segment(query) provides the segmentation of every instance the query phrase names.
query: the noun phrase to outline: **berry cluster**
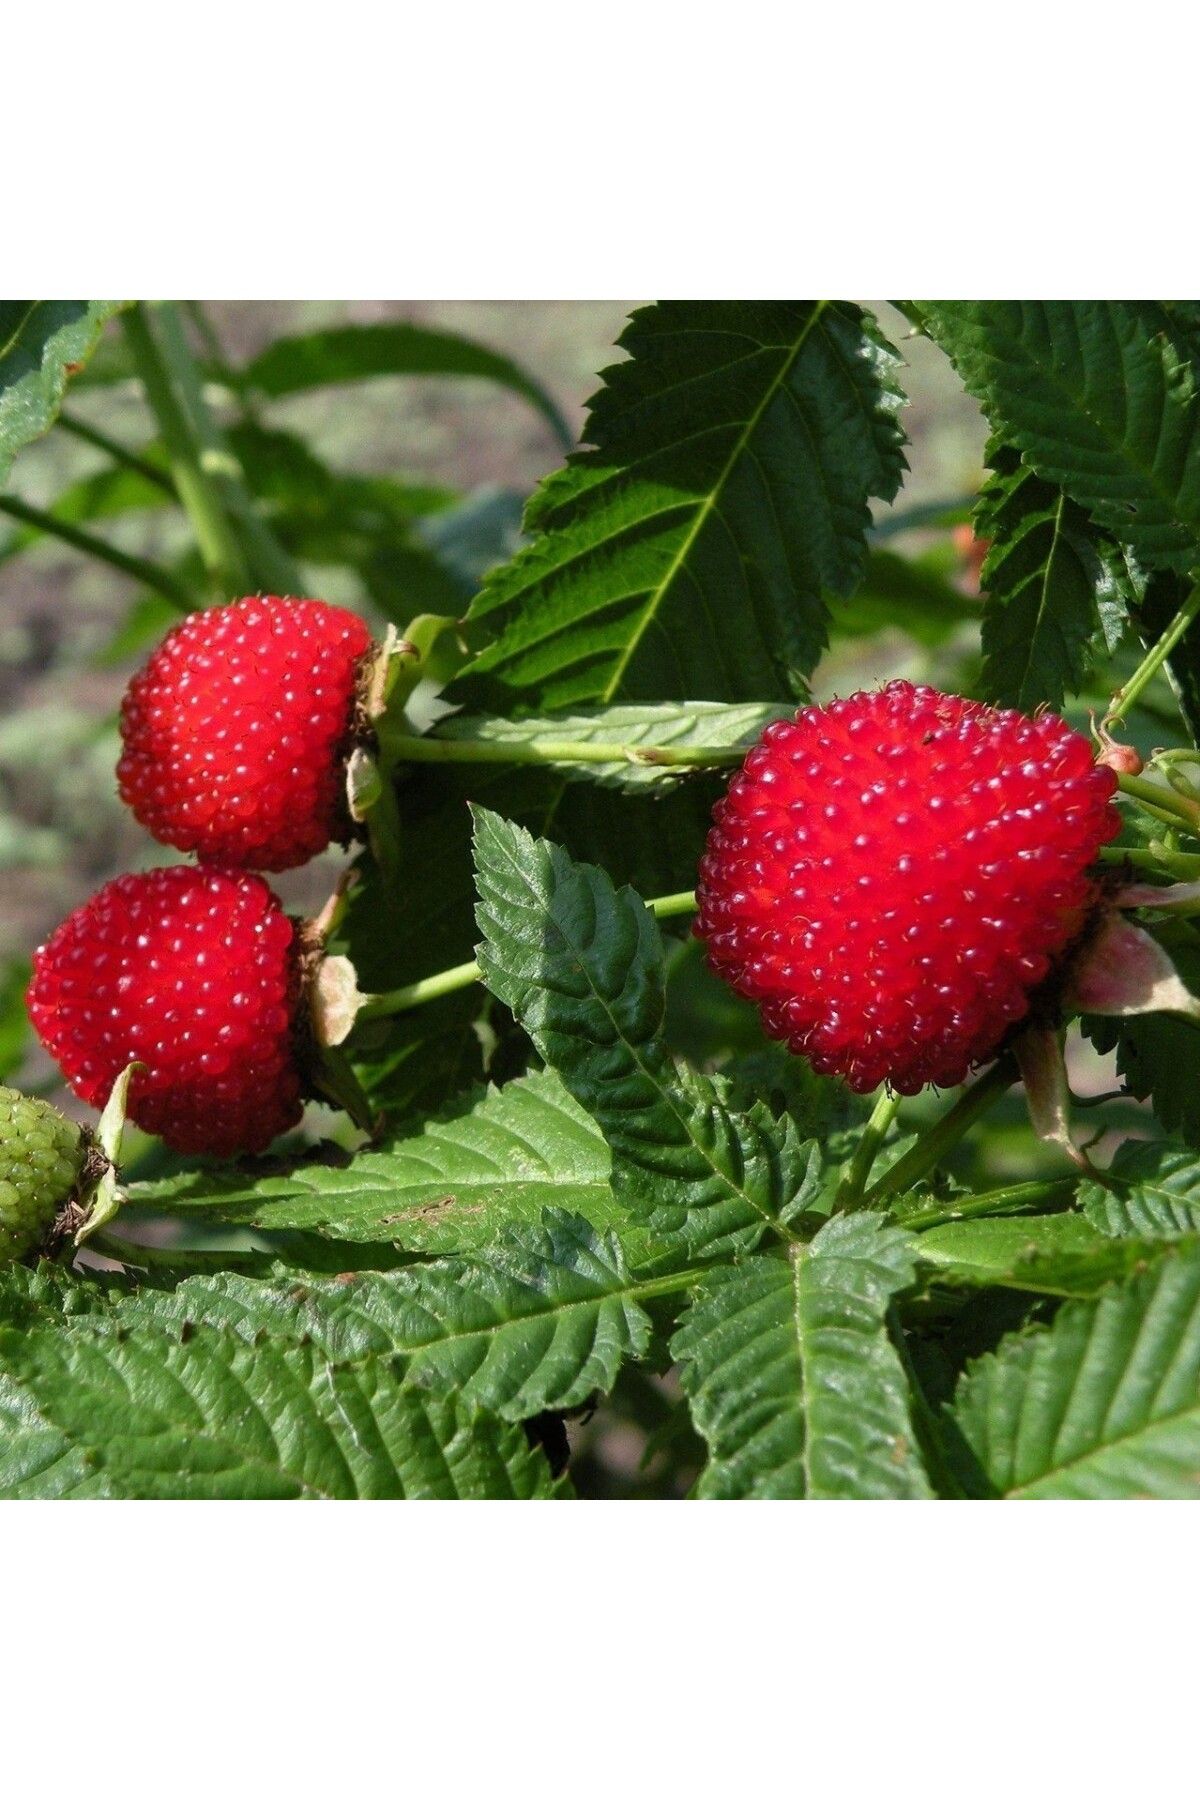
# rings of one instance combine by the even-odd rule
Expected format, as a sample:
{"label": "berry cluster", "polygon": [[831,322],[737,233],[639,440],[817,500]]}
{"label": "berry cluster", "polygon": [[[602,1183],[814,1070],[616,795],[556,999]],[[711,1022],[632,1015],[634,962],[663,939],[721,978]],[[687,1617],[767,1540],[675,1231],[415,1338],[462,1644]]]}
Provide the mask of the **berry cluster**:
{"label": "berry cluster", "polygon": [[759,1007],[766,1030],[861,1093],[888,1081],[898,1093],[912,1094],[928,1083],[954,1087],[991,1056],[1083,931],[1098,894],[1088,868],[1119,829],[1112,769],[1095,765],[1089,743],[1051,713],[1031,719],[897,680],[878,692],[857,694],[769,726],[718,806],[700,871],[698,931],[713,969]]}
{"label": "berry cluster", "polygon": [[260,1151],[301,1117],[307,1032],[298,932],[265,880],[248,869],[289,869],[350,834],[344,802],[344,763],[353,741],[359,688],[373,643],[356,615],[319,601],[253,597],[191,615],[168,635],[128,688],[120,718],[124,747],[117,775],[122,796],[159,841],[196,853],[201,863],[118,877],[69,917],[36,953],[28,1000],[31,1020],[78,1095],[98,1106],[129,1061],[142,1064],[131,1085],[128,1116],[176,1149],[222,1155]]}
{"label": "berry cluster", "polygon": [[[886,1081],[905,1095],[928,1083],[954,1087],[991,1056],[1041,992],[1049,998],[1100,899],[1091,866],[1118,829],[1113,768],[1095,763],[1089,743],[1051,713],[1029,718],[898,681],[770,725],[719,803],[700,870],[698,931],[713,969],[759,1006],[766,1030],[861,1093]],[[300,937],[256,869],[291,868],[349,832],[342,783],[372,642],[357,617],[321,602],[254,598],[191,616],[168,636],[130,686],[122,712],[121,794],[159,839],[197,854],[200,864],[117,878],[69,918],[37,953],[28,1004],[35,1025],[79,1095],[98,1104],[130,1060],[144,1065],[131,1086],[129,1116],[180,1150],[259,1151],[298,1121],[306,1088],[307,1012]]]}

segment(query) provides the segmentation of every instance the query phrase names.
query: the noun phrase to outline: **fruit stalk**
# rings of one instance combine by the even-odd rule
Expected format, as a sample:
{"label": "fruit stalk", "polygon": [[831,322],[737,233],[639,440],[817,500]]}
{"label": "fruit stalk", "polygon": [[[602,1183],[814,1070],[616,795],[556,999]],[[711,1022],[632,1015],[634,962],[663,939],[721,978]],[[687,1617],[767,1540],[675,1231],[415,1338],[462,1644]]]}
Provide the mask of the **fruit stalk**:
{"label": "fruit stalk", "polygon": [[1174,789],[1128,774],[1122,774],[1117,777],[1120,791],[1153,815],[1169,823],[1182,823],[1194,832],[1200,827],[1200,806],[1188,800]]}
{"label": "fruit stalk", "polygon": [[1200,613],[1200,581],[1197,581],[1164,633],[1150,649],[1131,677],[1116,693],[1103,722],[1105,730],[1123,718],[1145,689]]}
{"label": "fruit stalk", "polygon": [[878,1099],[863,1131],[847,1174],[838,1192],[835,1210],[852,1211],[861,1206],[866,1182],[876,1158],[896,1117],[900,1104],[900,1097],[887,1091]]}
{"label": "fruit stalk", "polygon": [[983,1076],[964,1092],[950,1109],[866,1194],[866,1204],[872,1204],[904,1194],[937,1165],[947,1153],[1016,1081],[1018,1072],[1012,1058],[1005,1056],[995,1063]]}

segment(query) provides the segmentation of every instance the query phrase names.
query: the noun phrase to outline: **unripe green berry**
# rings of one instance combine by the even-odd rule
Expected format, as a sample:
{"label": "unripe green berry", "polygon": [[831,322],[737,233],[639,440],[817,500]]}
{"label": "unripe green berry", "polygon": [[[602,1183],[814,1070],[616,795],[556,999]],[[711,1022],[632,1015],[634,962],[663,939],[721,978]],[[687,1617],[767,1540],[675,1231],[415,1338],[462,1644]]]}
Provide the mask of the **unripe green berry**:
{"label": "unripe green berry", "polygon": [[87,1158],[88,1142],[81,1130],[48,1104],[0,1086],[0,1264],[18,1260],[42,1240],[59,1211],[79,1185]]}

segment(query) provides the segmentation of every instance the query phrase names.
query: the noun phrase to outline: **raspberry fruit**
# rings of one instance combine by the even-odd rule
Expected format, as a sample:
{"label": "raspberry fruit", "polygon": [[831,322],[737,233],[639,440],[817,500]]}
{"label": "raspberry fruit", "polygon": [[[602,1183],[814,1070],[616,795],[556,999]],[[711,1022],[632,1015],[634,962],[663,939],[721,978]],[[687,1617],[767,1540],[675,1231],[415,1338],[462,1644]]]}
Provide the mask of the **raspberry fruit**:
{"label": "raspberry fruit", "polygon": [[296,930],[268,885],[257,875],[177,866],[117,877],[72,914],[36,953],[27,1004],[34,1026],[78,1096],[101,1106],[118,1074],[133,1060],[145,1065],[130,1084],[129,1117],[177,1150],[224,1155],[260,1151],[301,1118],[302,1080],[296,1045],[303,983]]}
{"label": "raspberry fruit", "polygon": [[760,1008],[765,1030],[862,1093],[886,1080],[902,1095],[930,1083],[953,1087],[989,1058],[1083,929],[1099,894],[1088,867],[1119,830],[1113,771],[1094,765],[1089,743],[1053,714],[1031,718],[900,681],[770,724],[719,804],[700,869],[698,932],[713,969]]}
{"label": "raspberry fruit", "polygon": [[372,644],[367,627],[355,614],[320,601],[251,597],[191,615],[169,633],[127,689],[120,718],[124,749],[118,767],[119,792],[141,822],[158,840],[225,866],[280,870],[300,865],[334,841],[348,842],[351,825],[344,801],[343,768],[350,746],[360,667]]}
{"label": "raspberry fruit", "polygon": [[82,1180],[88,1145],[83,1133],[44,1101],[27,1097],[10,1088],[0,1086],[0,1264],[16,1260],[41,1243],[60,1210],[76,1192]]}

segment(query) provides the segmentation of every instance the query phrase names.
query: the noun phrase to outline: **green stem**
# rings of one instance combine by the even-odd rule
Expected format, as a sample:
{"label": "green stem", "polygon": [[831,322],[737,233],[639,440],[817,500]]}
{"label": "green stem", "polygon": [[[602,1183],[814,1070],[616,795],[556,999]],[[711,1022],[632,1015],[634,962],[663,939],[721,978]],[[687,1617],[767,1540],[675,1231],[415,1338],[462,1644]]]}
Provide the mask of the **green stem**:
{"label": "green stem", "polygon": [[1073,1177],[1023,1183],[978,1194],[958,1196],[901,1219],[904,1229],[919,1232],[944,1224],[975,1217],[999,1216],[1026,1211],[1033,1207],[1067,1205],[1074,1196],[1078,1184]]}
{"label": "green stem", "polygon": [[1135,868],[1170,874],[1182,880],[1192,880],[1200,877],[1200,855],[1172,851],[1164,845],[1159,849],[1124,849],[1116,846],[1102,848],[1099,853],[1101,860],[1115,865],[1128,864]]}
{"label": "green stem", "polygon": [[1122,719],[1154,677],[1200,613],[1200,580],[1193,587],[1167,629],[1151,648],[1131,677],[1116,693],[1103,723],[1106,729]]}
{"label": "green stem", "polygon": [[[358,1013],[358,1019],[367,1020],[400,1014],[472,985],[480,979],[482,971],[476,960],[449,968],[431,976],[383,994],[368,996]],[[649,900],[645,903],[658,919],[667,919],[684,915],[695,910],[697,903],[693,892],[686,891]]]}
{"label": "green stem", "polygon": [[192,609],[194,599],[185,586],[164,568],[142,558],[125,553],[101,538],[9,495],[0,495],[0,511],[25,524],[58,538],[72,547],[105,563],[156,591],[185,611]]}
{"label": "green stem", "polygon": [[650,899],[645,903],[657,919],[662,920],[687,915],[697,910],[698,904],[694,890],[684,890],[674,894]]}
{"label": "green stem", "polygon": [[549,737],[528,742],[511,742],[477,739],[404,736],[388,742],[391,762],[448,763],[549,764],[568,762],[627,764],[669,768],[733,766],[742,762],[747,754],[746,746],[655,746],[597,742],[593,740],[557,740]]}
{"label": "green stem", "polygon": [[246,591],[250,585],[248,568],[237,536],[201,460],[202,449],[174,385],[169,368],[157,342],[144,305],[140,303],[123,315],[123,325],[148,402],[155,414],[166,449],[179,496],[191,522],[201,556],[217,599],[228,600]]}
{"label": "green stem", "polygon": [[837,1194],[834,1210],[851,1211],[861,1205],[866,1182],[877,1155],[895,1119],[900,1103],[900,1097],[885,1091],[877,1101],[859,1140],[854,1156]]}
{"label": "green stem", "polygon": [[1200,823],[1200,805],[1188,800],[1174,789],[1130,774],[1119,774],[1118,779],[1119,790],[1146,810],[1169,823],[1183,822],[1194,833]]}
{"label": "green stem", "polygon": [[218,496],[226,516],[234,522],[254,580],[273,591],[293,595],[302,593],[306,584],[296,563],[286,552],[260,514],[246,484],[244,469],[217,423],[205,398],[202,372],[189,346],[177,306],[166,301],[154,303],[164,359],[180,396],[199,452],[200,465]]}
{"label": "green stem", "polygon": [[139,475],[174,497],[176,490],[169,473],[156,466],[89,423],[64,410],[60,412],[57,422],[60,427],[108,455],[113,461]]}
{"label": "green stem", "polygon": [[867,1193],[866,1202],[870,1203],[904,1194],[937,1165],[947,1153],[1012,1085],[1017,1077],[1016,1064],[1006,1055],[960,1097],[950,1109]]}
{"label": "green stem", "polygon": [[460,988],[471,987],[483,973],[477,962],[458,963],[453,969],[441,969],[437,975],[426,975],[423,981],[410,981],[407,987],[393,988],[389,994],[370,994],[358,1011],[359,1019],[387,1019],[396,1013],[411,1012],[415,1006],[424,1006],[431,1000],[441,1000],[445,994],[456,994]]}

